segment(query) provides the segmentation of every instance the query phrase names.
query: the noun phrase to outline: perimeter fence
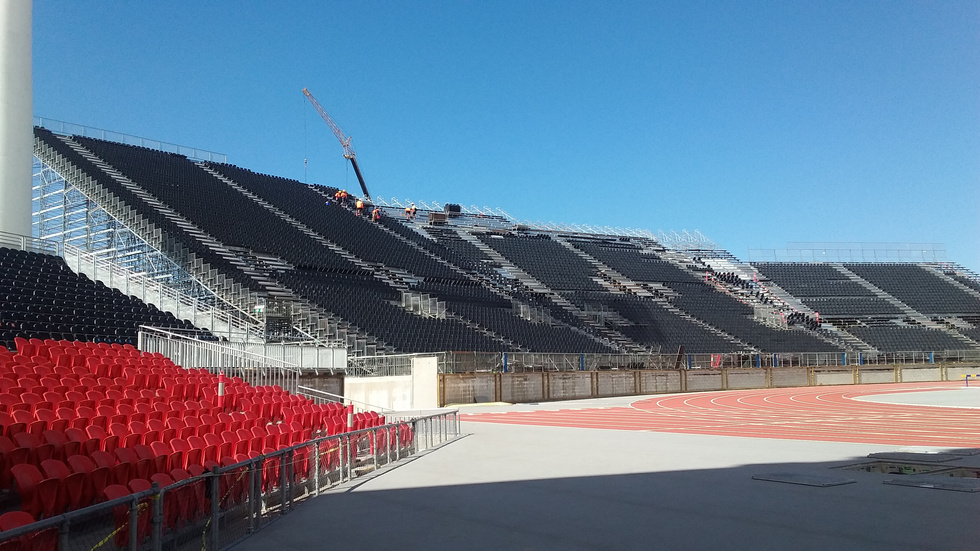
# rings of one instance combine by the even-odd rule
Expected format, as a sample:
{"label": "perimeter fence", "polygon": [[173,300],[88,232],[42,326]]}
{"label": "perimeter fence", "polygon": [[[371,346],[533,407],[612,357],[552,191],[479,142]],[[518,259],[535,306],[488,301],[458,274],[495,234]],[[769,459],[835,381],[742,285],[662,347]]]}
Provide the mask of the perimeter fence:
{"label": "perimeter fence", "polygon": [[459,413],[454,410],[371,428],[320,438],[238,462],[228,459],[208,472],[176,482],[157,474],[141,488],[142,482],[130,481],[129,487],[108,485],[105,494],[114,499],[0,533],[0,548],[72,551],[193,549],[216,550],[228,548],[294,508],[296,502],[317,495],[333,487],[456,438],[459,434]]}
{"label": "perimeter fence", "polygon": [[439,374],[490,372],[501,373],[642,370],[688,369],[757,368],[890,365],[980,362],[980,349],[965,350],[924,352],[920,351],[870,353],[825,352],[819,353],[778,353],[772,354],[750,353],[698,354],[574,354],[507,352],[445,352],[348,358],[348,375],[367,376],[410,375],[413,357],[437,357]]}
{"label": "perimeter fence", "polygon": [[632,369],[595,371],[477,372],[443,373],[439,375],[439,405],[496,402],[533,402],[703,391],[714,391],[880,383],[957,381],[980,375],[980,361],[953,363],[837,365],[762,367],[723,367],[699,369]]}

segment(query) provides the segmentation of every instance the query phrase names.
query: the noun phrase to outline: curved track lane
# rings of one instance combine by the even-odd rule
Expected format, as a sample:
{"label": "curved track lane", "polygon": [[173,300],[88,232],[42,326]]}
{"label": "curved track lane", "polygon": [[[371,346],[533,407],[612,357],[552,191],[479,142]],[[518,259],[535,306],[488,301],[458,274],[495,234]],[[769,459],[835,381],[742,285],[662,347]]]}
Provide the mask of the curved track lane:
{"label": "curved track lane", "polygon": [[641,399],[625,407],[553,410],[547,411],[463,414],[461,419],[470,421],[546,426],[648,431],[761,438],[967,448],[980,448],[980,409],[904,405],[860,401],[853,399],[861,396],[956,389],[962,385],[954,383],[918,383],[750,390],[691,393]]}

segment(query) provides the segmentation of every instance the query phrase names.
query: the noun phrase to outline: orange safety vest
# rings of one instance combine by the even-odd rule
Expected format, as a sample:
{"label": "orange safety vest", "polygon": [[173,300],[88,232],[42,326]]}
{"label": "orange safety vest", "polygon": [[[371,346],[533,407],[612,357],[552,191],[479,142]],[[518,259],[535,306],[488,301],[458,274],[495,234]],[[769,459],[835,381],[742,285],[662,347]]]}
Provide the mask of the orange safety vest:
{"label": "orange safety vest", "polygon": [[359,209],[363,209],[364,206],[362,201],[359,198],[356,203],[356,208]]}

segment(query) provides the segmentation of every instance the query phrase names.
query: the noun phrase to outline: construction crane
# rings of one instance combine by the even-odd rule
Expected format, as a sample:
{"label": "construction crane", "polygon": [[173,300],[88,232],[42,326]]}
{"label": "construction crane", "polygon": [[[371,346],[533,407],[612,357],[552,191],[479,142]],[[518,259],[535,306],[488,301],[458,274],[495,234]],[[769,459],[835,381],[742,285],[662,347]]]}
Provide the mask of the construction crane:
{"label": "construction crane", "polygon": [[370,200],[370,196],[356,159],[356,155],[351,145],[351,137],[345,135],[328,114],[317,101],[308,89],[304,88],[302,92],[307,98],[329,127],[340,142],[344,151],[344,157],[349,160],[353,168],[365,198]]}

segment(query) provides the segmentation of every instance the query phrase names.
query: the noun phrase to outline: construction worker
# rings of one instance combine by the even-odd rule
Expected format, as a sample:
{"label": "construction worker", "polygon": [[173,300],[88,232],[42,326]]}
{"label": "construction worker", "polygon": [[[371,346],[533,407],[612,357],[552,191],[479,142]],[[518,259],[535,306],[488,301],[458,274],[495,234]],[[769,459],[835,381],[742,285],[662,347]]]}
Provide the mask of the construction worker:
{"label": "construction worker", "polygon": [[371,214],[371,219],[376,222],[380,221],[381,216],[381,212],[379,207],[375,206]]}
{"label": "construction worker", "polygon": [[362,215],[364,208],[364,204],[362,200],[363,199],[358,198],[356,201],[355,205],[356,211],[357,216],[362,216]]}
{"label": "construction worker", "polygon": [[410,218],[411,220],[415,220],[416,216],[416,212],[417,210],[415,205],[413,201],[410,207]]}
{"label": "construction worker", "polygon": [[412,213],[412,208],[410,207],[405,207],[405,216],[406,220],[411,220],[412,216],[411,211]]}

